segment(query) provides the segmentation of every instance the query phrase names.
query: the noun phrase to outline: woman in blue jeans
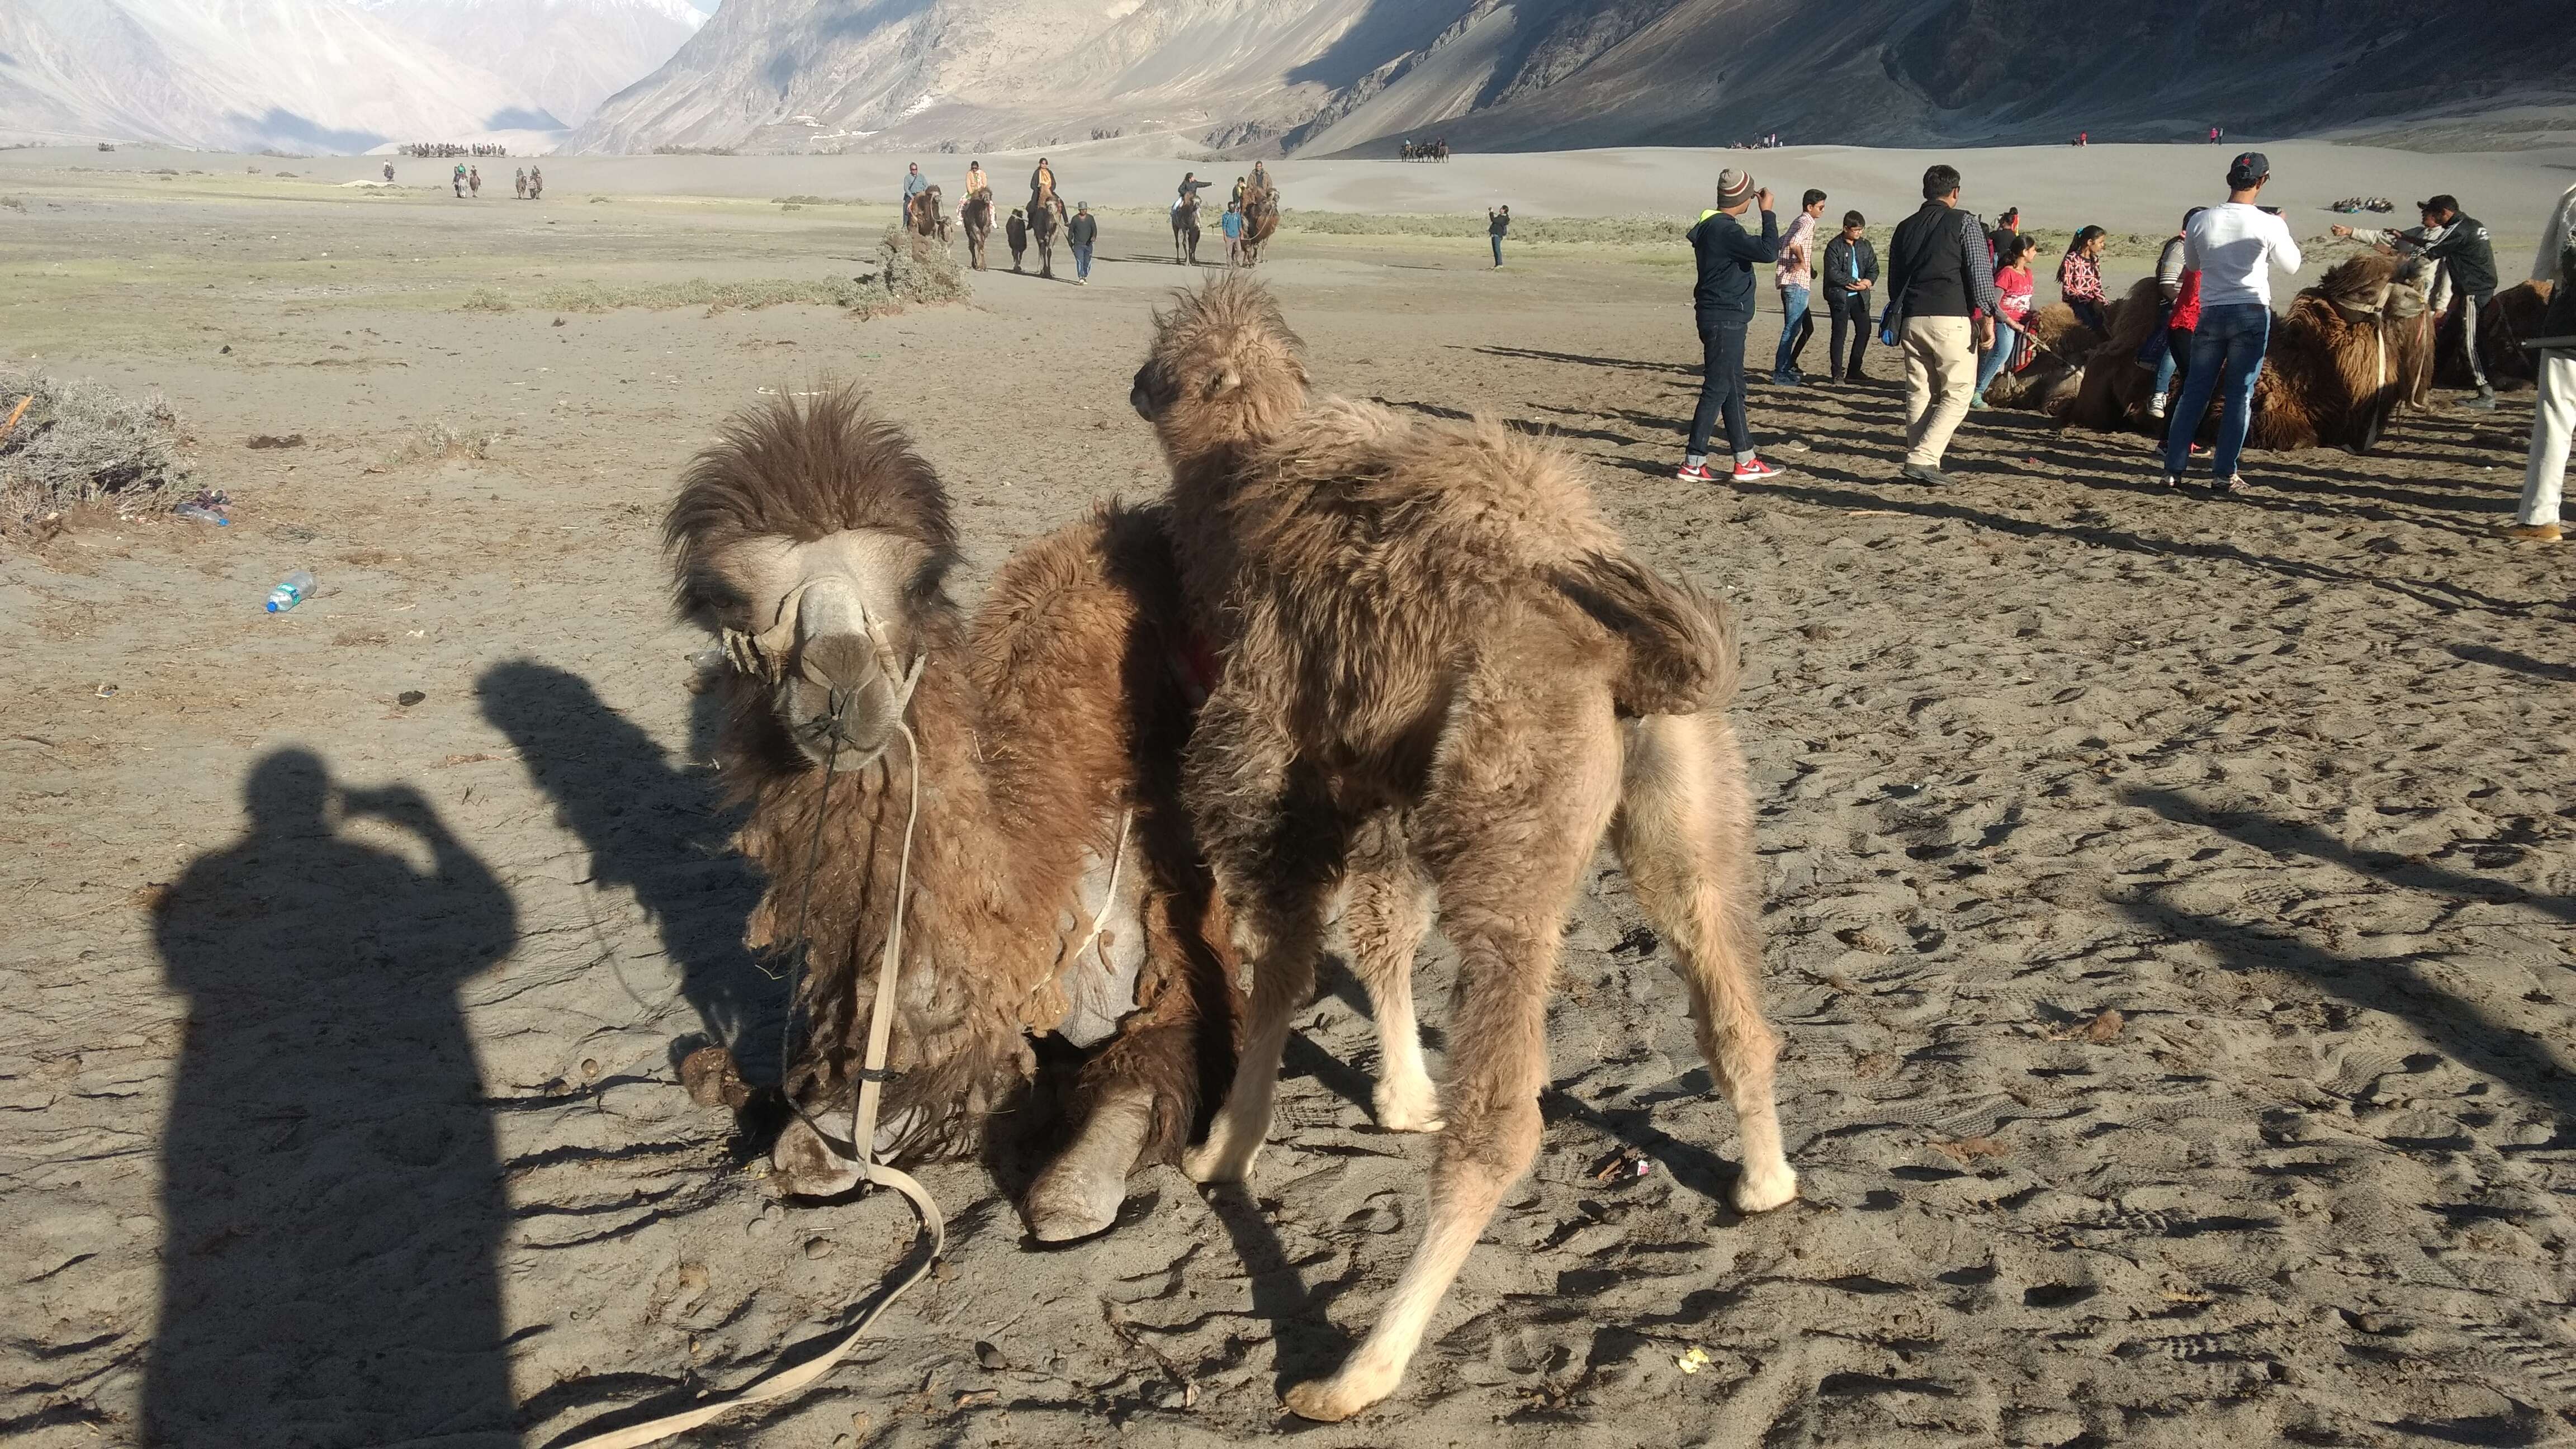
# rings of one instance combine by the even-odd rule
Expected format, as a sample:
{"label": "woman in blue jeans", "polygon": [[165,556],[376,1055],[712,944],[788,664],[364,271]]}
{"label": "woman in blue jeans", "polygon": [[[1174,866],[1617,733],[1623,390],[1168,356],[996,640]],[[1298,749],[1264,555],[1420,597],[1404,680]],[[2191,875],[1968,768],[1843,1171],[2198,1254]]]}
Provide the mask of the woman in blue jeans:
{"label": "woman in blue jeans", "polygon": [[2210,488],[2215,493],[2231,492],[2237,480],[2238,464],[2250,424],[2251,397],[2266,354],[2272,312],[2266,304],[2203,305],[2192,341],[2181,393],[2169,424],[2164,449],[2164,472],[2166,485],[2178,487],[2186,470],[2190,446],[2214,394],[2221,403]]}

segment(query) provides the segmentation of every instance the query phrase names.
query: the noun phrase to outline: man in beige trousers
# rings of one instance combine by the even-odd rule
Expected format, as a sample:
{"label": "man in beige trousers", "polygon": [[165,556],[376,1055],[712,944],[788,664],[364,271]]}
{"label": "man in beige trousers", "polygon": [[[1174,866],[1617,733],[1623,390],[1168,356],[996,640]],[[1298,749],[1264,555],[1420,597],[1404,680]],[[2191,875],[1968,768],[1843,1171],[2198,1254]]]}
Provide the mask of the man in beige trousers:
{"label": "man in beige trousers", "polygon": [[1900,321],[1899,345],[1906,362],[1908,385],[1908,454],[1901,474],[1918,482],[1944,486],[1951,481],[1939,468],[1951,437],[1969,410],[1980,351],[1992,346],[1997,295],[1984,230],[1977,217],[1958,208],[1961,174],[1948,164],[1936,164],[1924,173],[1922,208],[1897,226],[1891,245],[1888,295]]}

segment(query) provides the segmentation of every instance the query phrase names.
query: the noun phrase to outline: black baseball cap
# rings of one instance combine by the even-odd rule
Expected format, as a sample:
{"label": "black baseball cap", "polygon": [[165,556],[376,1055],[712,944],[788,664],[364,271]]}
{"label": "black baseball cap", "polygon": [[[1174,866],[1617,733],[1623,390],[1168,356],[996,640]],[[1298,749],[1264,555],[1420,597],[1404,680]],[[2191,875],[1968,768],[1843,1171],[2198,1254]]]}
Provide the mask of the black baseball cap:
{"label": "black baseball cap", "polygon": [[2230,164],[2226,180],[2231,187],[2241,188],[2253,186],[2269,175],[2269,160],[2263,153],[2250,151],[2237,155]]}
{"label": "black baseball cap", "polygon": [[2417,209],[2421,213],[2442,212],[2455,212],[2459,209],[2456,197],[2449,194],[2438,194],[2418,204]]}

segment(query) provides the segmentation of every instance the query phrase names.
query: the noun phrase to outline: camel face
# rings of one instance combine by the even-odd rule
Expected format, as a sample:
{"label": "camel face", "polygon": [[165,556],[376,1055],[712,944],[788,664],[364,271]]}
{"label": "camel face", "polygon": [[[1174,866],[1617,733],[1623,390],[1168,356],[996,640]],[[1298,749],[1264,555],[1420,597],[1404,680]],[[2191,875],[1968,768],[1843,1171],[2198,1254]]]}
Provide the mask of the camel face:
{"label": "camel face", "polygon": [[1245,279],[1228,278],[1180,297],[1171,311],[1156,314],[1153,345],[1131,388],[1130,404],[1155,427],[1167,454],[1177,459],[1270,435],[1304,408],[1307,380],[1300,339],[1288,327],[1268,291]]}
{"label": "camel face", "polygon": [[901,716],[903,681],[917,644],[907,620],[905,588],[929,559],[929,550],[909,539],[881,530],[849,530],[806,543],[769,535],[745,540],[719,553],[712,564],[739,600],[743,624],[727,623],[750,641],[756,670],[770,681],[770,705],[796,746],[816,765],[831,763],[837,751],[861,759],[885,747]]}

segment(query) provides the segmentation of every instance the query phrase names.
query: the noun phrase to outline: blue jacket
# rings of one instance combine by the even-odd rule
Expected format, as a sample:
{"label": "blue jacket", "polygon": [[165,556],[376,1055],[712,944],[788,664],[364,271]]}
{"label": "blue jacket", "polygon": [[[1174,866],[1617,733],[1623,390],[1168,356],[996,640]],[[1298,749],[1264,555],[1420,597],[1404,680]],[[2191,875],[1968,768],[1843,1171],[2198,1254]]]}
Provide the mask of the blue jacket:
{"label": "blue jacket", "polygon": [[1757,308],[1753,265],[1776,263],[1781,241],[1774,212],[1764,211],[1761,236],[1753,237],[1731,216],[1721,212],[1706,213],[1688,235],[1697,259],[1697,280],[1694,292],[1695,314],[1704,319],[1751,320]]}

